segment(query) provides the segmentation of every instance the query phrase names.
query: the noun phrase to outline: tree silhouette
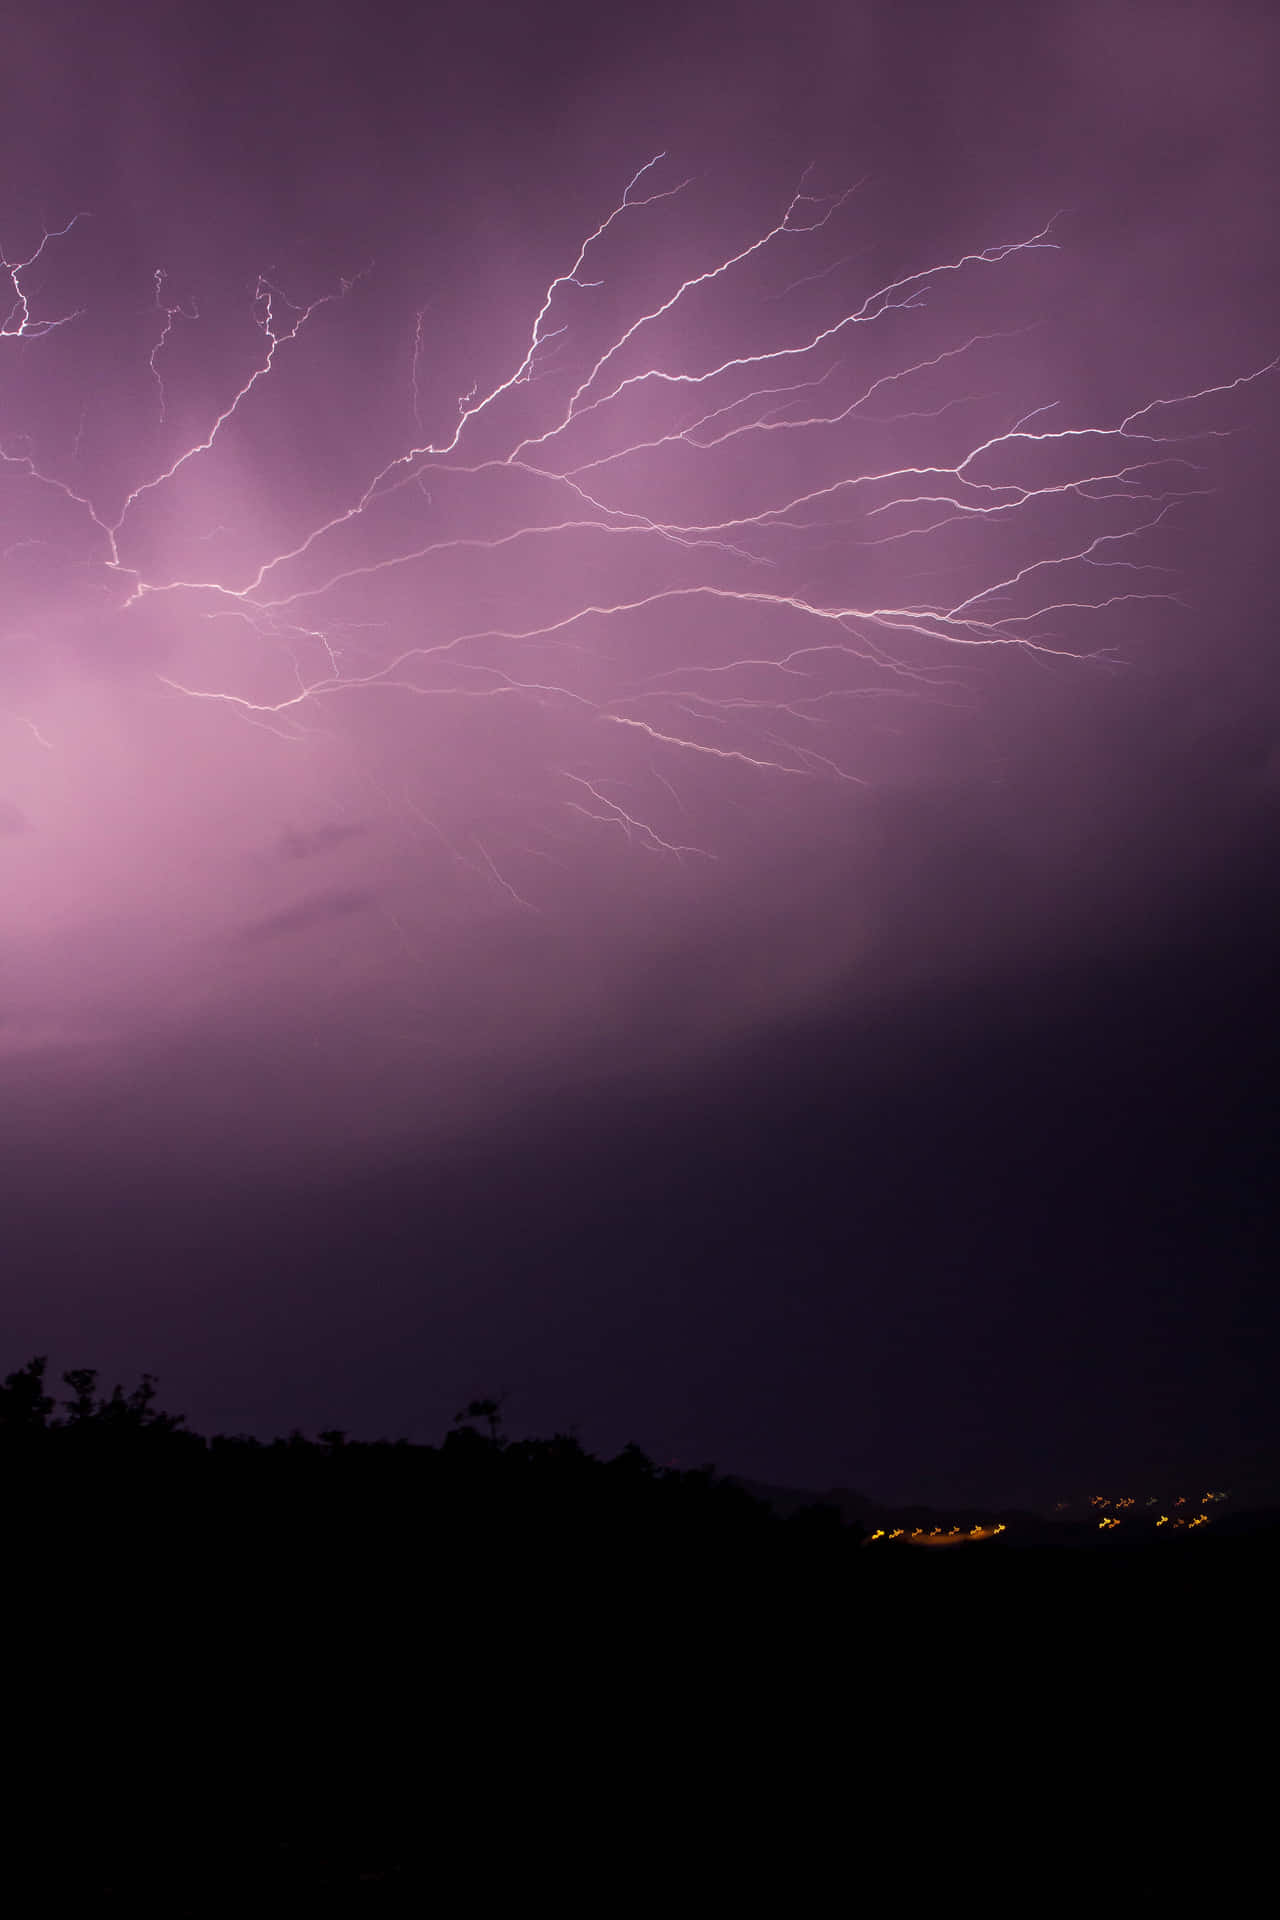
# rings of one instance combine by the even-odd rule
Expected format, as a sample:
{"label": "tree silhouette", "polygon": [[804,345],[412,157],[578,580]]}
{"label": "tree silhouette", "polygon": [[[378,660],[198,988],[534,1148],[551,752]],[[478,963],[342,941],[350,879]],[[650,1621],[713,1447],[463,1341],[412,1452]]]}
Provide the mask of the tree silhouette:
{"label": "tree silhouette", "polygon": [[55,1404],[53,1397],[45,1392],[44,1382],[48,1356],[36,1356],[23,1367],[8,1375],[0,1387],[0,1430],[26,1435],[46,1429]]}
{"label": "tree silhouette", "polygon": [[172,1433],[185,1425],[185,1416],[168,1414],[156,1408],[157,1386],[154,1376],[144,1373],[138,1386],[127,1396],[122,1385],[115,1385],[109,1399],[99,1401],[91,1418],[113,1432],[133,1434],[149,1431],[160,1433]]}
{"label": "tree silhouette", "polygon": [[96,1369],[73,1369],[63,1373],[62,1380],[72,1391],[72,1398],[64,1402],[69,1423],[78,1424],[93,1419],[96,1409],[94,1396],[98,1375]]}
{"label": "tree silhouette", "polygon": [[500,1436],[501,1410],[506,1397],[505,1393],[495,1398],[479,1398],[471,1400],[466,1407],[454,1415],[453,1426],[466,1427],[482,1419],[488,1427],[490,1441],[496,1447],[504,1444]]}

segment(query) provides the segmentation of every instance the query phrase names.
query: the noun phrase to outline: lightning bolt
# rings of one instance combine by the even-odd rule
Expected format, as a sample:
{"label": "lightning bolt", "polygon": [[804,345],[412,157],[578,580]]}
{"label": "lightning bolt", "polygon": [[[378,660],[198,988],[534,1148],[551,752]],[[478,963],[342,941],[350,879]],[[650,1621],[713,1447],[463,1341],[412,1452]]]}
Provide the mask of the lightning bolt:
{"label": "lightning bolt", "polygon": [[0,273],[7,277],[9,289],[9,306],[0,325],[0,339],[38,340],[78,319],[83,311],[79,309],[56,316],[40,316],[32,311],[32,297],[27,288],[24,276],[39,264],[50,242],[64,238],[87,215],[81,212],[73,215],[62,228],[44,230],[34,250],[20,259],[10,259],[6,250],[0,245]]}
{"label": "lightning bolt", "polygon": [[[843,243],[856,191],[797,191],[752,236],[668,271],[659,223],[678,223],[692,181],[667,178],[661,152],[645,162],[544,284],[503,363],[473,384],[435,435],[428,299],[412,317],[405,441],[278,547],[240,529],[188,530],[185,564],[167,572],[140,533],[147,506],[166,494],[181,514],[186,479],[259,431],[268,388],[276,411],[314,408],[315,386],[290,388],[289,359],[335,310],[361,298],[369,268],[301,302],[263,275],[248,298],[257,347],[198,437],[163,449],[109,504],[75,448],[73,477],[23,435],[0,443],[0,463],[18,483],[71,509],[126,621],[145,605],[169,607],[185,632],[205,636],[203,677],[175,669],[157,675],[164,692],[297,742],[360,704],[391,702],[421,745],[422,779],[403,781],[403,805],[514,906],[530,907],[535,885],[508,877],[563,827],[626,852],[680,861],[714,855],[712,827],[688,840],[704,778],[861,785],[864,716],[882,703],[950,700],[977,663],[1010,654],[1050,664],[1114,660],[1114,648],[1081,642],[1091,620],[1128,605],[1174,600],[1160,539],[1210,480],[1195,448],[1225,430],[1178,424],[1275,370],[1277,362],[1136,405],[1115,420],[1070,422],[1054,397],[1024,412],[1000,399],[999,356],[1030,328],[999,327],[911,345],[948,296],[1058,248],[1056,217],[1029,233],[855,283],[867,254]],[[467,705],[521,716],[520,774],[496,763],[441,825],[431,752]],[[19,260],[0,254],[10,293],[3,338],[37,343],[84,313],[39,314],[30,283],[48,247],[71,236],[78,214]],[[150,310],[160,324],[145,355],[164,433],[171,426],[162,359],[177,324],[199,319],[194,302],[173,302],[157,268]],[[217,637],[249,638],[257,667],[236,646],[219,678]],[[213,565],[215,534],[237,558]],[[865,365],[867,339],[893,360]]]}
{"label": "lightning bolt", "polygon": [[180,319],[196,320],[199,316],[194,300],[188,308],[180,302],[170,304],[164,297],[167,276],[163,269],[156,269],[153,276],[155,310],[161,317],[161,325],[158,336],[149,353],[148,364],[159,396],[159,418],[164,423],[167,413],[167,398],[163,377],[158,364],[159,356],[169,339],[175,324]]}

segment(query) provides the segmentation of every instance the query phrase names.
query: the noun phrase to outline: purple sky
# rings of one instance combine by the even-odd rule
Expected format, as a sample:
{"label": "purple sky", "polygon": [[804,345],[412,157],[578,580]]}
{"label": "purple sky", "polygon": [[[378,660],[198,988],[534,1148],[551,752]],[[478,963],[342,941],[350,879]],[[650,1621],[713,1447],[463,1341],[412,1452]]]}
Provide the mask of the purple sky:
{"label": "purple sky", "polygon": [[0,1143],[13,1196],[0,1354],[154,1371],[201,1428],[330,1424],[431,1436],[469,1393],[509,1385],[513,1421],[778,1478],[859,1482],[873,1492],[1032,1497],[1100,1473],[1245,1471],[1267,1451],[1260,1287],[1276,1246],[1256,1140],[1275,1035],[1264,919],[1280,770],[1271,608],[1277,467],[1275,27],[1265,7],[1149,6],[827,8],[781,7],[399,11],[48,8],[11,31],[0,122],[0,996]]}

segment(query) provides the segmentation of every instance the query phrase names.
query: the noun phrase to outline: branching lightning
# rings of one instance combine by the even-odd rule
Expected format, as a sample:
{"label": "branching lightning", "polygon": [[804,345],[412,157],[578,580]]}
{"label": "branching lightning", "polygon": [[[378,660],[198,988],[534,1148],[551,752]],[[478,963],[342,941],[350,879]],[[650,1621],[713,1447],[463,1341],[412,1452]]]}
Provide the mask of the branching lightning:
{"label": "branching lightning", "polygon": [[[201,563],[172,578],[133,534],[144,512],[250,423],[265,388],[288,390],[290,355],[338,304],[360,299],[362,274],[298,304],[264,275],[249,296],[258,348],[200,434],[165,449],[110,502],[73,455],[66,464],[0,425],[0,471],[72,509],[125,617],[149,603],[208,637],[206,666],[229,622],[259,650],[261,665],[246,674],[241,646],[225,678],[161,671],[163,692],[300,741],[353,701],[394,700],[420,741],[420,776],[403,803],[438,833],[432,772],[460,703],[499,703],[526,716],[527,753],[517,781],[495,767],[458,857],[523,908],[537,885],[506,870],[563,830],[666,859],[714,855],[714,833],[695,833],[697,774],[857,785],[865,775],[858,718],[875,701],[937,699],[984,655],[1010,650],[1048,663],[1108,656],[1080,640],[1091,615],[1174,596],[1150,539],[1204,483],[1177,410],[1236,390],[1277,364],[1137,405],[1113,423],[1066,424],[1056,401],[1004,419],[991,360],[1027,329],[985,330],[913,351],[912,329],[953,287],[1058,247],[1053,220],[1026,236],[905,269],[850,292],[866,256],[841,243],[854,192],[796,193],[773,223],[684,273],[664,271],[661,222],[677,221],[689,181],[665,183],[663,154],[648,160],[553,276],[503,365],[479,380],[431,435],[432,301],[411,316],[404,446],[285,543],[214,565],[221,527],[189,528],[184,552]],[[75,228],[78,214],[17,259],[0,253],[8,290],[0,351],[16,355],[87,318],[85,311],[43,313],[32,287],[38,263]],[[202,321],[195,298],[174,299],[156,268],[145,362],[162,430],[171,429],[169,354],[179,325],[188,344]],[[619,321],[605,303],[621,258],[642,291]],[[896,360],[860,370],[863,339],[888,334]],[[480,836],[496,819],[506,854],[501,868]],[[965,369],[981,362],[983,387],[970,392]]]}
{"label": "branching lightning", "polygon": [[80,317],[80,309],[55,316],[42,315],[33,310],[32,297],[28,289],[26,276],[37,267],[50,243],[64,238],[85,215],[77,212],[61,228],[44,231],[34,249],[22,258],[11,260],[4,248],[0,246],[0,272],[7,277],[9,288],[9,307],[0,325],[0,338],[38,340]]}

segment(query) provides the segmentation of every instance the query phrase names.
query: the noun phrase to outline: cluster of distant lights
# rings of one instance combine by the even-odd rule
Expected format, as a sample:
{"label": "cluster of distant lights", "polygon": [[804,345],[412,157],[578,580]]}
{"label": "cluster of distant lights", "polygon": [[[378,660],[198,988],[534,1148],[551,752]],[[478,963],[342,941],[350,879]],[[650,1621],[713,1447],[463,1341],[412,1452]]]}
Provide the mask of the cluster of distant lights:
{"label": "cluster of distant lights", "polygon": [[958,1526],[910,1529],[898,1528],[887,1530],[878,1527],[869,1537],[868,1545],[881,1538],[893,1540],[902,1539],[919,1544],[959,1544],[963,1542],[993,1538],[1007,1530],[1005,1523],[998,1523],[993,1527],[979,1524],[967,1529]]}
{"label": "cluster of distant lights", "polygon": [[[867,1537],[867,1546],[879,1540],[900,1540],[919,1545],[951,1545],[993,1539],[1008,1530],[1002,1521],[993,1526],[980,1523],[967,1528],[961,1526],[876,1529]],[[1211,1516],[1206,1509],[1229,1499],[1229,1491],[1207,1491],[1201,1498],[1199,1511],[1189,1515],[1178,1513],[1177,1509],[1197,1504],[1180,1495],[1170,1503],[1174,1512],[1156,1514],[1154,1526],[1180,1530],[1193,1530],[1210,1524]],[[1088,1501],[1089,1509],[1104,1510],[1098,1520],[1098,1530],[1111,1532],[1123,1525],[1121,1516],[1138,1504],[1133,1496],[1109,1497],[1095,1494]],[[1151,1511],[1162,1505],[1158,1496],[1150,1496],[1132,1518],[1151,1519]],[[1074,1504],[1067,1500],[1055,1502],[1054,1513],[1068,1513]]]}
{"label": "cluster of distant lights", "polygon": [[[1197,1504],[1183,1495],[1168,1504],[1175,1510],[1172,1514],[1160,1512],[1155,1519],[1155,1527],[1168,1527],[1175,1530],[1197,1528],[1210,1524],[1211,1516],[1206,1508],[1229,1499],[1229,1491],[1207,1491],[1200,1499],[1200,1511],[1190,1515],[1177,1513],[1177,1509]],[[1098,1521],[1099,1530],[1111,1531],[1121,1527],[1121,1514],[1138,1504],[1132,1496],[1119,1497],[1113,1500],[1106,1496],[1096,1495],[1089,1498],[1088,1506],[1095,1510],[1113,1509],[1110,1513],[1103,1512]],[[1144,1501],[1141,1509],[1133,1517],[1137,1519],[1150,1519],[1152,1509],[1158,1509],[1162,1503],[1158,1496],[1150,1496]],[[1055,1512],[1069,1511],[1072,1503],[1064,1500],[1056,1503]]]}
{"label": "cluster of distant lights", "polygon": [[[1189,1518],[1184,1516],[1171,1517],[1162,1513],[1155,1521],[1157,1527],[1170,1526],[1176,1529],[1189,1529],[1209,1524],[1210,1516],[1203,1510]],[[1100,1530],[1110,1530],[1118,1528],[1122,1523],[1118,1516],[1104,1516],[1098,1523]]]}

